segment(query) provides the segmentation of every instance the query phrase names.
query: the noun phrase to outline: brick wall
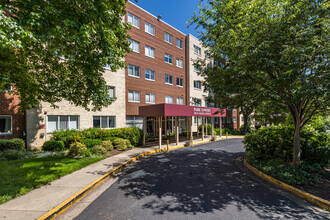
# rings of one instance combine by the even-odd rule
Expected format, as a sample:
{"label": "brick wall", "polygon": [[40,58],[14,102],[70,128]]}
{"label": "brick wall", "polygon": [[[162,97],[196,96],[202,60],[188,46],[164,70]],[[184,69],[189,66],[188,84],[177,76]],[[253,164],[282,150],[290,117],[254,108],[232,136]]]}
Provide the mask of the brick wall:
{"label": "brick wall", "polygon": [[0,134],[0,139],[4,139],[19,138],[25,139],[25,135],[24,135],[26,127],[25,115],[24,112],[19,114],[18,112],[19,108],[18,104],[20,103],[19,96],[3,92],[0,92],[0,113],[1,117],[3,115],[7,116],[8,115],[12,116],[12,128],[13,132],[10,134]]}
{"label": "brick wall", "polygon": [[[173,103],[176,104],[176,97],[182,97],[186,105],[186,93],[185,89],[186,85],[185,68],[185,35],[162,21],[158,21],[157,18],[131,3],[128,2],[126,11],[140,18],[140,25],[139,29],[134,27],[128,32],[132,39],[140,43],[140,53],[130,52],[126,57],[126,63],[141,67],[140,68],[140,78],[128,76],[128,71],[126,68],[126,115],[139,115],[138,107],[145,105],[145,93],[155,93],[155,104],[165,103],[165,96],[173,96]],[[128,102],[128,90],[139,91],[140,93],[140,103],[136,103]],[[155,26],[155,37],[145,32],[145,21]],[[145,56],[145,45],[155,48],[155,59]],[[145,79],[145,68],[155,71],[155,81],[150,81]],[[165,74],[173,75],[173,85],[169,85],[165,84]],[[164,37],[165,31],[173,36],[173,40],[172,44],[165,42]],[[173,63],[172,65],[165,63],[165,52],[173,56]],[[176,77],[184,78],[183,87],[176,86]],[[177,38],[183,41],[183,49],[177,48],[176,45],[176,38]],[[176,67],[176,58],[179,58],[183,60],[183,68]]]}

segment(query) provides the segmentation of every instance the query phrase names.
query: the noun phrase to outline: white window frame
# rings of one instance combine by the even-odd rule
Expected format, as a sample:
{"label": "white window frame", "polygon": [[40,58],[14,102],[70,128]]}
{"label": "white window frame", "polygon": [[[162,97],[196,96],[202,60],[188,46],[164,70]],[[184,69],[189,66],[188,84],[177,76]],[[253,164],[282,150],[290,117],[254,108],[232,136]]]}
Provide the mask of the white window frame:
{"label": "white window frame", "polygon": [[[98,117],[100,121],[100,127],[98,128],[105,129],[115,129],[116,127],[116,116],[97,116],[93,116],[93,124],[94,122],[94,118]],[[107,125],[109,125],[109,121],[111,117],[115,118],[114,119],[114,127],[102,127],[102,118],[105,117],[107,118]],[[93,126],[94,128],[94,123]]]}
{"label": "white window frame", "polygon": [[71,128],[70,125],[70,117],[78,117],[77,126],[76,130],[79,130],[80,128],[80,115],[47,115],[46,127],[47,133],[51,133],[54,131],[49,131],[49,125],[48,127],[49,119],[48,121],[49,116],[55,116],[53,117],[57,116],[57,126],[56,131],[60,130],[60,117],[68,117],[68,126],[67,124],[68,129],[74,129],[76,128]]}
{"label": "white window frame", "polygon": [[[155,104],[155,101],[156,97],[154,93],[146,93],[145,96],[145,103],[148,104]],[[154,101],[152,103],[151,98],[153,96]],[[147,96],[149,96],[149,100],[147,102]]]}
{"label": "white window frame", "polygon": [[[176,47],[183,50],[183,41],[177,38],[176,39]],[[178,47],[178,43],[179,41],[179,45]]]}
{"label": "white window frame", "polygon": [[[194,54],[195,54],[199,56],[201,56],[201,48],[196,45],[193,45],[194,50]],[[196,52],[196,50],[197,50],[197,51]]]}
{"label": "white window frame", "polygon": [[[145,79],[151,81],[155,81],[155,71],[151,70],[146,68],[145,71]],[[151,78],[147,78],[147,71],[149,71],[149,77],[150,75],[151,77],[153,72],[153,79]]]}
{"label": "white window frame", "polygon": [[[165,74],[165,84],[169,85],[173,85],[173,81],[173,76],[168,74]],[[172,81],[172,82],[166,82],[166,76],[168,76],[168,79],[172,79],[170,80],[168,81]]]}
{"label": "white window frame", "polygon": [[[173,65],[173,56],[169,54],[165,53],[165,63]],[[167,58],[168,61],[166,61]]]}
{"label": "white window frame", "polygon": [[[140,74],[141,76],[140,72],[140,68],[141,67],[137,66],[131,64],[128,64],[128,76],[136,78],[140,78]],[[130,74],[130,67],[134,68],[132,70],[133,74],[134,75]],[[138,72],[138,76],[134,74],[137,72],[136,71]]]}
{"label": "white window frame", "polygon": [[[181,87],[183,87],[183,78],[177,77],[176,80],[176,86]],[[182,86],[181,84],[178,84],[178,80],[182,82]]]}
{"label": "white window frame", "polygon": [[[130,39],[127,40],[132,43],[130,45],[129,47],[133,50],[132,51],[136,53],[140,53],[140,42]],[[135,46],[133,45],[138,45],[138,50],[135,50]]]}
{"label": "white window frame", "polygon": [[[198,90],[202,90],[202,82],[198,80],[194,80],[194,89]],[[201,87],[196,87],[196,85],[199,85]]]}
{"label": "white window frame", "polygon": [[238,122],[237,121],[236,117],[232,117],[232,122],[234,123]]}
{"label": "white window frame", "polygon": [[[165,103],[168,104],[173,104],[173,103],[174,99],[173,101],[173,96],[165,96]],[[171,99],[172,101],[173,102],[166,102],[167,99]]]}
{"label": "white window frame", "polygon": [[10,132],[0,132],[0,136],[11,135],[13,135],[13,120],[11,115],[0,115],[0,117],[6,117],[10,118],[11,125],[10,128]]}
{"label": "white window frame", "polygon": [[227,123],[231,123],[231,117],[227,117]]}
{"label": "white window frame", "polygon": [[226,123],[226,117],[221,117],[221,120],[222,124]]}
{"label": "white window frame", "polygon": [[193,99],[193,105],[195,106],[202,107],[202,99],[194,98]]}
{"label": "white window frame", "polygon": [[[128,102],[136,103],[140,103],[141,98],[140,93],[141,92],[137,91],[129,90],[128,93]],[[129,100],[129,94],[132,93],[133,93],[133,100]],[[137,101],[136,102],[135,98],[138,93],[139,100]]]}
{"label": "white window frame", "polygon": [[113,97],[111,97],[109,93],[108,93],[111,98],[115,98],[116,96],[116,87],[114,86],[107,86],[109,85],[105,86],[109,88],[109,92],[111,88],[112,90],[113,88]]}
{"label": "white window frame", "polygon": [[[155,48],[151,47],[147,45],[145,45],[145,56],[155,59]],[[151,52],[152,50],[152,54]]]}
{"label": "white window frame", "polygon": [[180,68],[183,68],[183,59],[177,58],[176,59],[176,66]]}
{"label": "white window frame", "polygon": [[[128,13],[127,18],[127,22],[131,24],[132,26],[139,29],[140,25],[140,18],[130,13]],[[137,24],[134,23],[134,20],[137,21]],[[130,20],[131,18],[131,22]]]}
{"label": "white window frame", "polygon": [[[176,104],[180,105],[184,105],[184,102],[183,97],[177,97],[176,100]],[[182,99],[182,104],[181,102]]]}
{"label": "white window frame", "polygon": [[174,43],[173,42],[173,35],[170,34],[166,32],[164,34],[164,38],[165,42],[169,43],[170,44]]}
{"label": "white window frame", "polygon": [[155,26],[147,22],[145,22],[145,32],[153,36],[155,36]]}

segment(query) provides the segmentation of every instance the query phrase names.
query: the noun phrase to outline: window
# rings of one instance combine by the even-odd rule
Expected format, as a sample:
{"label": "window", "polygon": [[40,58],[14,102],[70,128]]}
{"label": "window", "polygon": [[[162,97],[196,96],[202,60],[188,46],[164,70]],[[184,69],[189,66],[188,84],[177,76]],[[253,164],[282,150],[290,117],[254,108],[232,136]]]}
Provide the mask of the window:
{"label": "window", "polygon": [[183,79],[178,77],[177,79],[176,77],[176,85],[182,87],[183,87]]}
{"label": "window", "polygon": [[93,116],[93,127],[97,128],[101,128],[105,129],[114,128],[116,127],[116,117],[114,116]]}
{"label": "window", "polygon": [[183,60],[178,58],[177,57],[176,62],[177,67],[183,68]]}
{"label": "window", "polygon": [[200,66],[196,66],[198,65],[194,63],[194,71],[198,73],[202,72],[201,71],[201,70]]}
{"label": "window", "polygon": [[146,93],[145,98],[145,102],[148,103],[155,104],[155,94],[150,93]]}
{"label": "window", "polygon": [[0,135],[8,135],[12,134],[12,116],[8,115],[1,115],[0,118]]}
{"label": "window", "polygon": [[165,77],[165,84],[169,84],[173,85],[173,76],[169,75],[166,74]]}
{"label": "window", "polygon": [[179,49],[183,49],[183,41],[179,39],[176,39],[176,47],[181,48]]}
{"label": "window", "polygon": [[227,123],[231,123],[231,117],[227,117]]}
{"label": "window", "polygon": [[184,102],[182,97],[177,97],[176,100],[176,104],[180,105],[184,105]]}
{"label": "window", "polygon": [[145,48],[145,55],[152,58],[155,58],[155,48],[153,48],[149,46],[146,45]]}
{"label": "window", "polygon": [[236,117],[233,117],[232,119],[233,123],[236,123]]}
{"label": "window", "polygon": [[201,99],[193,98],[193,105],[196,106],[202,106],[202,100]]}
{"label": "window", "polygon": [[130,43],[130,48],[131,48],[133,52],[140,53],[140,43],[131,39],[128,39]]}
{"label": "window", "polygon": [[195,45],[193,45],[194,51],[194,53],[200,56],[201,56],[201,48]]}
{"label": "window", "polygon": [[173,38],[171,34],[165,32],[165,41],[168,43],[172,44],[172,38]]}
{"label": "window", "polygon": [[194,88],[197,89],[201,90],[201,81],[194,81]]}
{"label": "window", "polygon": [[129,64],[128,67],[128,74],[129,76],[138,77],[139,79],[140,75],[140,67],[133,65]]}
{"label": "window", "polygon": [[109,64],[105,64],[103,67],[104,69],[111,70],[111,66]]}
{"label": "window", "polygon": [[126,116],[126,126],[129,127],[137,127],[141,129],[142,131],[143,127],[143,119],[142,117],[132,116]]}
{"label": "window", "polygon": [[140,20],[138,17],[130,13],[128,13],[128,23],[129,23],[133,26],[137,28],[139,28]]}
{"label": "window", "polygon": [[170,55],[166,53],[165,54],[165,63],[173,64],[173,59],[172,55]]}
{"label": "window", "polygon": [[140,92],[136,91],[128,91],[128,101],[131,102],[135,102],[139,103],[140,101]]}
{"label": "window", "polygon": [[226,123],[226,118],[225,117],[221,117],[221,121],[223,124]]}
{"label": "window", "polygon": [[145,22],[145,32],[150,34],[154,36],[155,34],[155,26],[150,24],[151,23]]}
{"label": "window", "polygon": [[194,124],[197,124],[197,118],[199,118],[198,123],[200,126],[202,123],[202,117],[194,117]]}
{"label": "window", "polygon": [[173,96],[166,96],[165,99],[165,103],[172,104],[173,104]]}
{"label": "window", "polygon": [[150,69],[145,69],[145,77],[148,81],[149,80],[155,81],[155,71],[149,70]]}
{"label": "window", "polygon": [[109,92],[108,93],[111,98],[115,98],[116,97],[115,88],[114,86],[107,86],[109,90]]}
{"label": "window", "polygon": [[75,129],[78,130],[79,128],[79,116],[61,116],[49,115],[47,118],[47,132],[50,133],[57,130]]}

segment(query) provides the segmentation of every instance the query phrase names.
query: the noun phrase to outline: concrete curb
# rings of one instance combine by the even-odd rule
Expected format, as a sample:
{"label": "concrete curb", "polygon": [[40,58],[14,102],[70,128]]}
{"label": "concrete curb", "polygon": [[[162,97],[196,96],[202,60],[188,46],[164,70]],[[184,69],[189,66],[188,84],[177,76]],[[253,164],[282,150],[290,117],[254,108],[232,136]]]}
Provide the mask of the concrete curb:
{"label": "concrete curb", "polygon": [[323,199],[308,193],[298,189],[285,183],[278,180],[260,171],[251,165],[246,161],[246,157],[244,157],[244,164],[246,168],[247,168],[260,177],[282,188],[283,189],[288,191],[319,206],[328,211],[330,211],[330,201]]}
{"label": "concrete curb", "polygon": [[[84,197],[85,196],[93,189],[103,182],[103,181],[112,176],[118,172],[131,163],[140,159],[146,156],[153,154],[167,151],[166,147],[165,148],[159,149],[140,154],[137,156],[132,158],[116,167],[90,184],[85,187],[54,208],[36,220],[50,220],[54,219],[59,215],[69,208]],[[206,140],[194,143],[190,146],[200,145],[201,144],[212,142],[211,138],[210,140]],[[174,150],[186,147],[185,145],[179,145],[177,146],[169,147],[169,150]],[[216,139],[216,141],[223,140],[227,138],[221,137]],[[243,138],[241,137],[229,137],[228,139],[235,138]]]}

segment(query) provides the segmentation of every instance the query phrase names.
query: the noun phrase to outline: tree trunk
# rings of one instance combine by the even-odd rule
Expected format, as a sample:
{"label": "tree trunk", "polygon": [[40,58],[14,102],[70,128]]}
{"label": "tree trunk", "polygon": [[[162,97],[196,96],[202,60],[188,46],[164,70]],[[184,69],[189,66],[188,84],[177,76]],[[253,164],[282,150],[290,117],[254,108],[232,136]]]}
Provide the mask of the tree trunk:
{"label": "tree trunk", "polygon": [[293,163],[295,164],[299,164],[300,162],[301,151],[300,140],[300,134],[301,130],[300,125],[301,120],[298,115],[298,117],[296,117],[296,121],[294,127],[294,132],[293,149]]}
{"label": "tree trunk", "polygon": [[248,116],[247,115],[243,115],[244,125],[243,134],[244,136],[247,132],[248,120]]}

